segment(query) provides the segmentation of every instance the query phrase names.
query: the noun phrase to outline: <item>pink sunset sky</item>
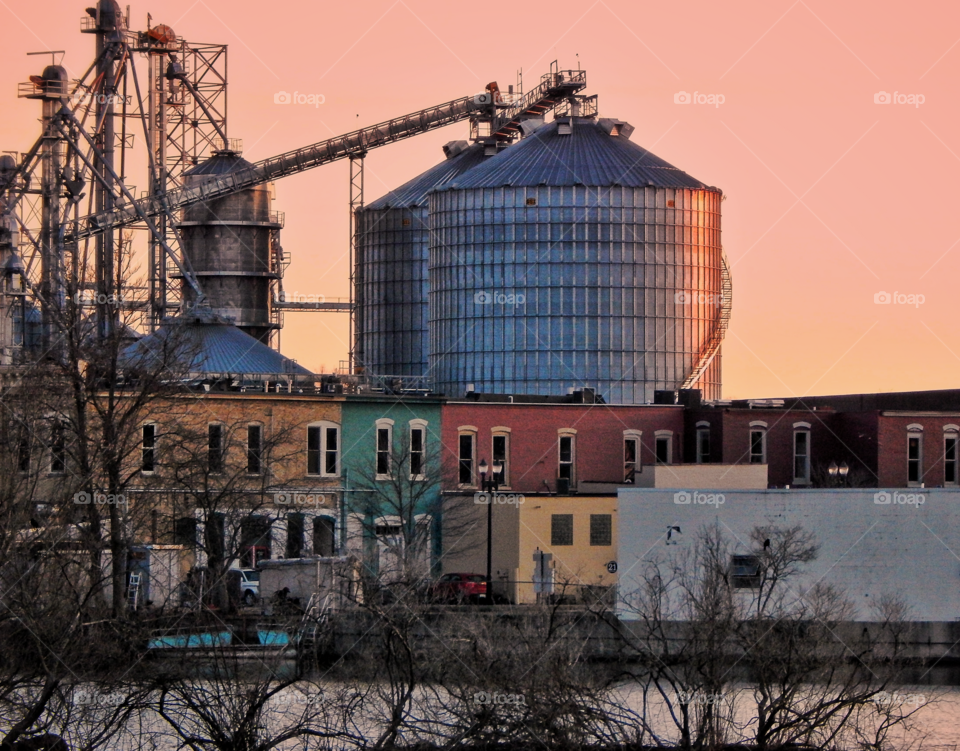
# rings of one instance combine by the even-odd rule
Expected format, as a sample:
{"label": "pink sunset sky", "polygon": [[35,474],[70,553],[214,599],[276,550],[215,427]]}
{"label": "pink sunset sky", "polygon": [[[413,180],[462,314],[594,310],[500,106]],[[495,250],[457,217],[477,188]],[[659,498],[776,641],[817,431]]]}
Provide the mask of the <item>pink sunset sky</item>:
{"label": "pink sunset sky", "polygon": [[[892,2],[827,3],[820,0],[661,3],[565,2],[494,5],[386,0],[352,3],[139,0],[131,5],[131,26],[145,29],[147,12],[190,41],[229,44],[229,135],[244,140],[244,157],[252,161],[481,90],[488,82],[515,83],[518,69],[533,84],[558,59],[561,69],[580,66],[588,71],[588,94],[599,94],[600,114],[630,121],[636,128],[631,139],[707,184],[723,189],[723,245],[733,267],[733,316],[723,351],[724,397],[732,398],[959,387],[960,355],[960,226],[955,218],[960,189],[960,100],[960,7],[954,2],[912,6]],[[278,182],[275,208],[287,213],[282,245],[293,258],[284,283],[286,291],[335,299],[348,297],[348,165],[342,161]],[[2,27],[0,150],[26,151],[38,135],[38,103],[16,98],[16,84],[42,69],[45,58],[24,56],[33,50],[66,50],[64,65],[77,77],[93,60],[93,36],[78,33],[85,2],[14,3],[0,0]],[[467,124],[458,124],[371,152],[365,163],[368,202],[442,160],[442,143],[467,137]],[[347,317],[343,314],[287,313],[281,350],[314,371],[331,370],[347,357]],[[281,91],[323,95],[320,106],[277,106],[273,95]],[[722,95],[723,104],[676,104],[677,92]],[[876,304],[880,292],[899,293],[902,303]],[[892,104],[875,103],[878,92],[898,95]]]}

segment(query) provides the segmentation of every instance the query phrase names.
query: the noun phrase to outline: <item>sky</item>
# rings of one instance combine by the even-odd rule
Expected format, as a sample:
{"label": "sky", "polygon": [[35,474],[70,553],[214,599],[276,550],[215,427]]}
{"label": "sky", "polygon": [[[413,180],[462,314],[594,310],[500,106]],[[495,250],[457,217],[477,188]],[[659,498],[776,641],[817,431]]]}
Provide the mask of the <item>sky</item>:
{"label": "sky", "polygon": [[[607,0],[490,6],[407,0],[369,0],[363,3],[255,3],[244,0],[139,0],[130,6],[132,28],[145,29],[147,12],[190,41],[229,44],[229,135],[244,140],[244,157],[253,161],[482,90],[488,82],[515,83],[520,70],[529,87],[557,60],[561,68],[583,67],[588,73],[587,94],[598,94],[600,114],[634,124],[632,140],[705,183],[723,189],[723,245],[734,275],[733,315],[723,350],[724,398],[953,388],[960,365],[957,282],[960,265],[960,224],[955,219],[960,187],[960,97],[960,5],[940,1],[915,9],[893,1],[836,3],[814,0],[616,4]],[[337,162],[278,182],[275,208],[287,214],[281,242],[292,260],[284,281],[286,291],[335,299],[348,297],[348,164]],[[12,3],[0,0],[0,151],[26,151],[38,135],[38,103],[16,98],[16,84],[41,71],[45,59],[26,52],[65,49],[63,64],[77,77],[92,61],[94,36],[78,33],[86,2]],[[370,152],[366,162],[366,198],[371,201],[443,159],[442,144],[467,137],[467,124],[457,124]],[[338,313],[286,313],[280,349],[311,370],[329,372],[347,357],[347,317]],[[314,104],[276,105],[277,93],[315,94]]]}

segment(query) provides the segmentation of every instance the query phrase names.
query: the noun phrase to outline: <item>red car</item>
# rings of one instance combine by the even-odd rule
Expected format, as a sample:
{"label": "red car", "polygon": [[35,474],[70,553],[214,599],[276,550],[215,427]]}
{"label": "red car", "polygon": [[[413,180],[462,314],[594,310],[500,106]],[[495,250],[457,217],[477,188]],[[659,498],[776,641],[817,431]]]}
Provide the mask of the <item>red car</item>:
{"label": "red car", "polygon": [[487,590],[486,577],[480,574],[466,573],[449,573],[444,575],[430,586],[428,593],[430,599],[437,602],[453,603],[470,602],[476,603],[486,600]]}

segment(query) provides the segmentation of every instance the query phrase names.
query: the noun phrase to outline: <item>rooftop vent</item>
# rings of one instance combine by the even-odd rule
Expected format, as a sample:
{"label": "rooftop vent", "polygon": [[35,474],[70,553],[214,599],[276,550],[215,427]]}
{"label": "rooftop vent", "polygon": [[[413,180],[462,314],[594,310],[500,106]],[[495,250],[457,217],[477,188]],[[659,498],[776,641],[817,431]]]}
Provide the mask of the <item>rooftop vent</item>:
{"label": "rooftop vent", "polygon": [[570,135],[572,132],[572,118],[561,120],[558,124],[558,135]]}
{"label": "rooftop vent", "polygon": [[635,129],[631,124],[617,119],[609,118],[603,118],[598,121],[602,129],[609,135],[613,137],[621,137],[629,139]]}
{"label": "rooftop vent", "polygon": [[447,159],[451,159],[461,153],[468,148],[469,145],[467,141],[463,140],[453,141],[449,142],[443,146],[443,151]]}
{"label": "rooftop vent", "polygon": [[530,135],[539,128],[544,125],[544,118],[531,118],[520,122],[519,125],[522,137],[526,137]]}

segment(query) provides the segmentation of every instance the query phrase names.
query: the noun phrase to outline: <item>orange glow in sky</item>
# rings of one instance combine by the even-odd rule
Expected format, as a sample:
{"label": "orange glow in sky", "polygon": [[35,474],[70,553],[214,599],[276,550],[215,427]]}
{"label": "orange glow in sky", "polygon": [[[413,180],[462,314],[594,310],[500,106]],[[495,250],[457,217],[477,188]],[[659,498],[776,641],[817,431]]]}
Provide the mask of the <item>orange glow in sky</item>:
{"label": "orange glow in sky", "polygon": [[[960,5],[940,2],[917,12],[901,2],[830,3],[823,0],[664,3],[562,2],[492,6],[406,0],[371,0],[365,3],[249,2],[242,0],[134,0],[130,25],[142,30],[148,13],[190,41],[229,43],[229,135],[244,140],[244,157],[252,161],[481,90],[492,79],[505,89],[521,70],[530,85],[557,59],[562,69],[581,66],[589,72],[587,94],[598,94],[601,115],[625,119],[637,127],[631,139],[709,185],[723,188],[723,244],[734,273],[733,315],[723,352],[724,396],[730,398],[958,387],[960,344],[957,281],[960,276],[960,226],[956,220],[960,183],[960,98]],[[283,285],[290,294],[348,297],[348,164],[340,161],[278,182],[275,208],[287,213],[282,242],[292,260]],[[16,84],[41,70],[46,58],[24,56],[33,50],[67,50],[64,63],[76,78],[92,61],[94,36],[78,33],[86,2],[0,3],[3,44],[0,48],[0,150],[26,151],[39,134],[37,102],[16,99]],[[441,144],[467,136],[467,124],[458,124],[371,152],[366,161],[366,197],[370,201],[443,159]],[[348,351],[345,314],[286,313],[281,350],[315,372],[336,368]],[[322,105],[285,106],[273,103],[278,91],[322,95]],[[676,103],[680,92],[697,95],[691,104]]]}

